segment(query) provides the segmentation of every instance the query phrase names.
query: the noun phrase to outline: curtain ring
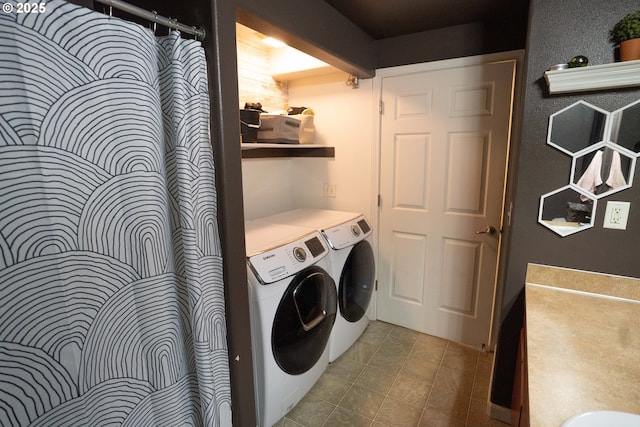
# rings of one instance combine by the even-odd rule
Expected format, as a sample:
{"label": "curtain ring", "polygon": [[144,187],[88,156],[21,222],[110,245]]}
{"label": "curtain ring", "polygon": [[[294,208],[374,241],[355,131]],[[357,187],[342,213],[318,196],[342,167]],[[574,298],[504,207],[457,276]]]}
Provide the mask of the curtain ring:
{"label": "curtain ring", "polygon": [[154,14],[154,18],[153,27],[152,27],[154,35],[156,35],[157,27],[158,14],[155,10],[151,12]]}
{"label": "curtain ring", "polygon": [[169,34],[170,34],[172,29],[175,30],[180,31],[178,30],[179,24],[179,22],[177,18],[173,18],[175,19],[171,20],[174,26],[174,28],[169,28]]}

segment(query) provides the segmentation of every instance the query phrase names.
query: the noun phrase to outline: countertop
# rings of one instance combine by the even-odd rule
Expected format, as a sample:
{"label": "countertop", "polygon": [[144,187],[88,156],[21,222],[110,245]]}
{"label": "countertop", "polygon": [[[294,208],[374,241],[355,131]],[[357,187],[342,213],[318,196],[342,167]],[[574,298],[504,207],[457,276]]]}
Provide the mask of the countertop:
{"label": "countertop", "polygon": [[596,410],[615,410],[640,414],[640,279],[531,264],[527,269],[526,290],[526,342],[530,427],[558,427],[569,418],[580,413]]}

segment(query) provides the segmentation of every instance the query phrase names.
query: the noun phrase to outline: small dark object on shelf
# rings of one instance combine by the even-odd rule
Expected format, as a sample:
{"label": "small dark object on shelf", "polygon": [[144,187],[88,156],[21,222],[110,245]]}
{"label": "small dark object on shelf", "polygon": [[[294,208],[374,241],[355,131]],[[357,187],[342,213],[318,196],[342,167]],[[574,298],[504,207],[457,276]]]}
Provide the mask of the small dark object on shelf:
{"label": "small dark object on shelf", "polygon": [[288,115],[296,115],[304,113],[302,112],[307,109],[306,107],[289,107],[287,111]]}
{"label": "small dark object on shelf", "polygon": [[256,109],[251,109],[247,108],[245,109],[240,109],[240,118],[241,132],[242,142],[247,143],[253,143],[257,142],[258,130],[260,126],[260,111]]}
{"label": "small dark object on shelf", "polygon": [[570,222],[586,223],[590,223],[592,207],[590,205],[583,203],[567,202],[567,213],[566,220]]}
{"label": "small dark object on shelf", "polygon": [[256,110],[262,113],[266,113],[268,112],[262,109],[262,104],[259,102],[256,103],[245,103],[245,107],[243,108],[247,109]]}
{"label": "small dark object on shelf", "polygon": [[568,63],[570,69],[571,68],[575,68],[587,66],[589,61],[587,57],[582,55],[577,55],[570,59]]}

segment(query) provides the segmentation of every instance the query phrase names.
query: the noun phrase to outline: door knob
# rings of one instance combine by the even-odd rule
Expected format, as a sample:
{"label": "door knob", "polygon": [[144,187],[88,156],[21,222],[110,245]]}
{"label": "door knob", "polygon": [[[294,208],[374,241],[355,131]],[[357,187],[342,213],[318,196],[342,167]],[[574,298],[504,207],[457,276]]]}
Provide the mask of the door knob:
{"label": "door knob", "polygon": [[494,235],[497,231],[498,230],[494,227],[492,226],[488,226],[483,230],[474,232],[477,234],[485,234]]}

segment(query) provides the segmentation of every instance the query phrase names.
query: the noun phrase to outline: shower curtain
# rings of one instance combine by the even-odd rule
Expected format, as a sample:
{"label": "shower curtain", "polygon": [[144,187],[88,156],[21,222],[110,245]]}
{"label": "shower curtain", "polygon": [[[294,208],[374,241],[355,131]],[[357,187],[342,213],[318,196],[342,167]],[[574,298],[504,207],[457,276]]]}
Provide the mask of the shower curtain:
{"label": "shower curtain", "polygon": [[58,0],[48,0],[40,13],[19,13],[18,1],[4,1],[0,21],[0,424],[4,426],[231,426],[231,403],[222,276],[222,261],[217,221],[214,167],[209,136],[209,106],[204,53],[198,41],[182,39],[176,31],[158,39],[147,28]]}

